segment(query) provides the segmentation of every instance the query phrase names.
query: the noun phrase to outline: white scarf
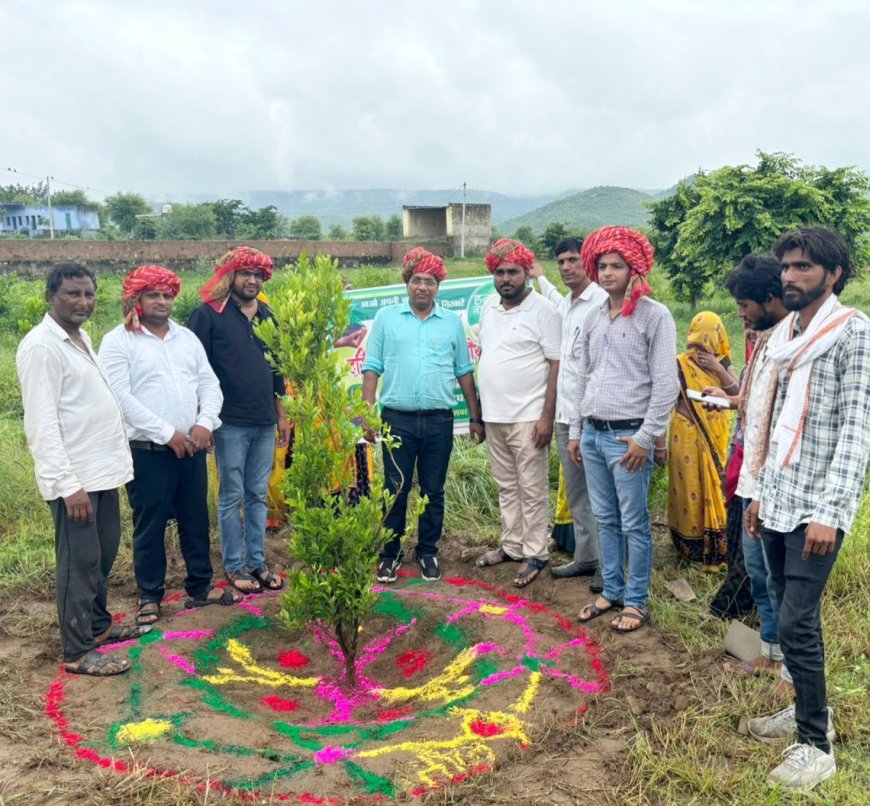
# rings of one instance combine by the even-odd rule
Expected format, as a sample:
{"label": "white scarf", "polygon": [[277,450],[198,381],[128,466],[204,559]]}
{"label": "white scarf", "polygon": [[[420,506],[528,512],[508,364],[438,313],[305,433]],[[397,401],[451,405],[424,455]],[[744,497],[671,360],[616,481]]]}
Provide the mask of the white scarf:
{"label": "white scarf", "polygon": [[797,311],[788,316],[773,330],[767,345],[767,357],[776,363],[778,370],[785,369],[788,374],[788,384],[783,406],[771,434],[777,464],[786,467],[800,460],[803,427],[809,407],[811,377],[814,361],[834,346],[841,334],[847,320],[858,311],[841,305],[837,297],[832,294],[815,314],[804,333],[792,338]]}

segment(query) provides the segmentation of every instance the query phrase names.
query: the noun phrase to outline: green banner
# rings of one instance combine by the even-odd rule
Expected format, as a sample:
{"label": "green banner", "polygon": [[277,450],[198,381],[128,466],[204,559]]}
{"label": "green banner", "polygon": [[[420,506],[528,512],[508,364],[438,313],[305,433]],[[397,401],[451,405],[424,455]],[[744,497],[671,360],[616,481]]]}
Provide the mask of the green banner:
{"label": "green banner", "polygon": [[[339,355],[350,366],[349,388],[362,387],[362,366],[365,360],[368,334],[377,311],[384,307],[407,303],[407,291],[404,283],[373,288],[347,290],[345,294],[352,304],[350,323],[345,333],[334,343]],[[479,331],[480,313],[485,300],[494,292],[492,277],[488,275],[483,277],[464,278],[444,281],[440,285],[436,304],[459,315],[464,327],[472,365],[476,368],[480,354],[479,343]],[[454,389],[454,433],[467,433],[469,412],[458,384]]]}

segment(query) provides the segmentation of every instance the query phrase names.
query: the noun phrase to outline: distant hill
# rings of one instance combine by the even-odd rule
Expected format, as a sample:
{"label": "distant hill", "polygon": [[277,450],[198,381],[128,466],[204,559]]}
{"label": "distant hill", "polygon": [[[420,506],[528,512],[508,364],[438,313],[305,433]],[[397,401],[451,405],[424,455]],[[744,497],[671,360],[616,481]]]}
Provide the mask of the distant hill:
{"label": "distant hill", "polygon": [[[435,190],[369,189],[349,190],[306,190],[290,191],[270,190],[243,192],[230,192],[225,194],[177,193],[148,200],[155,202],[199,203],[223,198],[240,200],[254,210],[273,204],[282,213],[291,218],[303,215],[316,215],[325,227],[335,223],[349,227],[356,216],[375,214],[385,219],[395,214],[401,215],[403,205],[440,206],[453,202],[461,202],[462,192],[459,188]],[[468,203],[489,203],[492,207],[493,220],[502,220],[517,217],[572,193],[576,190],[540,195],[511,195],[468,188],[466,199]]]}
{"label": "distant hill", "polygon": [[626,188],[604,186],[584,190],[564,197],[515,217],[500,221],[494,216],[498,228],[502,233],[511,234],[522,226],[529,226],[536,234],[540,234],[549,223],[558,222],[563,223],[571,229],[593,229],[609,224],[642,227],[648,224],[648,211],[644,204],[672,195],[673,190],[642,191]]}

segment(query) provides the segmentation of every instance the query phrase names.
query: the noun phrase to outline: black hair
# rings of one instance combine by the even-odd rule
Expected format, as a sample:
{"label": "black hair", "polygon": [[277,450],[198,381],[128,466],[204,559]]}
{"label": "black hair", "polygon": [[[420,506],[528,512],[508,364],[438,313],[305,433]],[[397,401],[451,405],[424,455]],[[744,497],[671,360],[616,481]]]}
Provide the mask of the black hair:
{"label": "black hair", "polygon": [[750,253],[745,256],[738,265],[734,268],[725,281],[725,286],[731,295],[736,299],[748,299],[760,304],[764,303],[771,297],[778,299],[782,298],[781,268],[779,262],[773,255]]}
{"label": "black hair", "polygon": [[56,293],[60,288],[64,280],[84,277],[89,278],[92,282],[96,291],[97,283],[95,275],[90,269],[80,264],[74,263],[62,263],[55,266],[47,277],[46,286],[46,291],[52,293]]}
{"label": "black hair", "polygon": [[553,250],[554,257],[557,257],[561,254],[567,252],[575,252],[580,253],[582,248],[583,238],[578,236],[573,238],[573,236],[564,238],[557,243]]}
{"label": "black hair", "polygon": [[781,259],[786,251],[799,249],[815,263],[822,265],[828,271],[833,273],[838,266],[842,269],[841,275],[833,287],[833,293],[839,295],[852,277],[856,276],[856,271],[848,245],[840,233],[834,229],[820,226],[808,226],[783,233],[773,246],[773,251],[777,258]]}

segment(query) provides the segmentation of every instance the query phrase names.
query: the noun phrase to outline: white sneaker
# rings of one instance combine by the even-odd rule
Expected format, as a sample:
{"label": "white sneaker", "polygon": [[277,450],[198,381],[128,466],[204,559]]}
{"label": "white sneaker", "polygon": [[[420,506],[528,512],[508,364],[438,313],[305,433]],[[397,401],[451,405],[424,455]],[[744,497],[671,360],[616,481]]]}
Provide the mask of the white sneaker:
{"label": "white sneaker", "polygon": [[[793,705],[771,716],[754,718],[748,721],[748,730],[750,735],[759,741],[772,742],[785,738],[790,738],[796,735],[797,729],[795,714],[795,706]],[[828,717],[827,738],[832,743],[836,738],[836,733],[833,726],[832,713],[832,708],[827,706]]]}
{"label": "white sneaker", "polygon": [[767,776],[767,783],[771,785],[778,784],[785,788],[802,789],[812,789],[819,783],[833,776],[836,771],[836,764],[833,752],[827,753],[813,745],[796,743],[791,745],[783,751],[784,761]]}

